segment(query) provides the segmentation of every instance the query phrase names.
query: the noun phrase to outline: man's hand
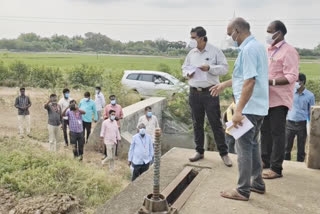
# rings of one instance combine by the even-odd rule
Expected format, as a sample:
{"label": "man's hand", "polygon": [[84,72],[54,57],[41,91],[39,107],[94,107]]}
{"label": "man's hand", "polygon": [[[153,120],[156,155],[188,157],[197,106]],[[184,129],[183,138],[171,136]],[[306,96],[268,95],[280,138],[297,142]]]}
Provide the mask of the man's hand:
{"label": "man's hand", "polygon": [[117,117],[115,117],[115,120],[118,121],[120,119]]}
{"label": "man's hand", "polygon": [[225,87],[224,83],[219,83],[221,84],[218,84],[214,86],[209,89],[211,95],[214,96],[219,96],[219,95],[225,88]]}
{"label": "man's hand", "polygon": [[97,123],[97,120],[94,120],[95,123]]}
{"label": "man's hand", "polygon": [[243,116],[241,112],[235,111],[235,112],[232,118],[233,126],[236,128],[238,128],[238,124],[240,126],[242,126],[242,122]]}
{"label": "man's hand", "polygon": [[208,72],[210,68],[210,66],[208,65],[203,65],[200,67],[198,68],[204,72]]}
{"label": "man's hand", "polygon": [[188,73],[187,75],[188,79],[190,79],[194,76],[195,72],[193,72],[193,73],[189,75]]}
{"label": "man's hand", "polygon": [[128,165],[130,168],[131,164],[131,161],[128,161]]}

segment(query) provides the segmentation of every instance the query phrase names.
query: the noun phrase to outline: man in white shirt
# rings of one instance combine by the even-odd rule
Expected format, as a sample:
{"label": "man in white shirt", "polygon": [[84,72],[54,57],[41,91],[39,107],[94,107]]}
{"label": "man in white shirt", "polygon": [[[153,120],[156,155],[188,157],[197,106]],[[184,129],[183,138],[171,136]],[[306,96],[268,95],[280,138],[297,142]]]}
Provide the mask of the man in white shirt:
{"label": "man in white shirt", "polygon": [[137,127],[137,129],[140,124],[144,124],[146,127],[146,133],[150,135],[152,137],[152,141],[154,144],[155,129],[160,127],[159,126],[158,120],[156,116],[152,114],[152,110],[151,106],[147,106],[145,109],[145,115],[144,115],[140,117],[138,122]]}
{"label": "man in white shirt", "polygon": [[191,30],[191,40],[189,46],[192,50],[188,54],[182,67],[184,77],[188,78],[188,83],[190,87],[189,103],[191,107],[194,131],[194,138],[196,146],[196,154],[192,157],[188,159],[192,162],[197,161],[204,158],[204,122],[205,116],[206,114],[214,135],[214,138],[221,157],[225,165],[230,167],[232,166],[232,162],[228,155],[228,147],[225,142],[224,130],[222,125],[220,108],[219,97],[211,97],[209,89],[213,86],[219,84],[219,76],[224,75],[228,73],[228,64],[226,58],[221,50],[207,42],[206,30],[202,27],[196,27]]}
{"label": "man in white shirt", "polygon": [[[63,112],[69,107],[71,99],[72,100],[73,100],[70,96],[70,90],[66,88],[67,89],[63,89],[63,98],[60,99],[58,103],[59,104],[61,108],[61,112]],[[65,116],[64,114],[62,122],[63,132],[65,142],[65,146],[68,146],[68,136],[67,132],[68,120],[68,116]]]}
{"label": "man in white shirt", "polygon": [[102,117],[102,112],[103,114],[102,110],[103,111],[106,104],[105,98],[102,92],[101,91],[101,87],[97,86],[95,91],[96,92],[95,95],[95,100],[96,108],[98,115],[98,119],[99,121]]}

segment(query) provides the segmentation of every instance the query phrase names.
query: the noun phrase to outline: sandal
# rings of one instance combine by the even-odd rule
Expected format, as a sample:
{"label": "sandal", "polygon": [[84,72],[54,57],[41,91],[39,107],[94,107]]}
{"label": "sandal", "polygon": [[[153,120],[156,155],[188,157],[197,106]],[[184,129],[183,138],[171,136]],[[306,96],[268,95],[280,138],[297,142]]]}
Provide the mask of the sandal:
{"label": "sandal", "polygon": [[223,191],[219,194],[223,197],[228,199],[239,200],[243,201],[247,201],[250,199],[242,195],[235,189],[232,190],[224,191]]}
{"label": "sandal", "polygon": [[272,170],[267,170],[269,171],[263,172],[262,177],[264,179],[273,179],[280,178],[283,176],[277,173]]}

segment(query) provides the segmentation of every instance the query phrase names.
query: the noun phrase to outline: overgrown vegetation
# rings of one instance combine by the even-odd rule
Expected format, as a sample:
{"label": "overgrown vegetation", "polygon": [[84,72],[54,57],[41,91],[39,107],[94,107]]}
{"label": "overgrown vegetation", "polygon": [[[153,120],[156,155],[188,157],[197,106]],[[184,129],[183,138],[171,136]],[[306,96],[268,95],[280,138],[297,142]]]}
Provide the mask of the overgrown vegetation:
{"label": "overgrown vegetation", "polygon": [[108,175],[100,168],[73,160],[72,158],[59,154],[49,152],[43,149],[42,146],[30,142],[22,141],[18,142],[13,139],[0,139],[0,186],[16,192],[22,197],[40,195],[47,195],[53,193],[66,193],[74,195],[80,199],[85,207],[92,208],[103,203],[111,197],[123,189],[129,176],[129,171],[126,175],[125,179],[115,175]]}

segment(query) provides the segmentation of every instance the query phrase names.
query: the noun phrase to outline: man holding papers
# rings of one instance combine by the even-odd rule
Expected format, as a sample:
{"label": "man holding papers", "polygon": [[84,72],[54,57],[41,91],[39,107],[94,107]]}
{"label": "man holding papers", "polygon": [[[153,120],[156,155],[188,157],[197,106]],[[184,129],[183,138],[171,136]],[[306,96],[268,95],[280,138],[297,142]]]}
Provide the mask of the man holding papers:
{"label": "man holding papers", "polygon": [[239,171],[238,186],[236,189],[221,192],[221,196],[230,199],[246,201],[249,200],[251,190],[261,194],[265,193],[265,185],[262,176],[262,162],[260,152],[260,147],[258,141],[258,137],[264,116],[268,114],[268,61],[266,51],[263,45],[258,42],[250,33],[250,24],[242,18],[236,18],[227,26],[228,42],[237,48],[239,44],[239,54],[234,67],[232,79],[215,86],[210,89],[212,95],[217,96],[224,88],[232,86],[236,102],[236,108],[232,120],[234,128],[243,129],[250,127],[250,123],[254,126],[243,134],[236,143],[238,156],[238,167]]}
{"label": "man holding papers", "polygon": [[221,157],[225,165],[231,167],[232,163],[228,155],[228,148],[225,142],[225,137],[224,132],[220,118],[221,118],[219,99],[219,97],[211,97],[209,91],[210,87],[219,84],[219,76],[227,74],[228,68],[227,60],[221,50],[212,45],[207,42],[206,32],[203,27],[197,27],[191,30],[191,40],[188,46],[193,49],[188,54],[182,67],[183,72],[183,76],[189,79],[190,90],[189,101],[192,113],[194,132],[194,138],[196,146],[196,154],[192,157],[188,159],[192,162],[197,161],[204,158],[204,124],[205,114],[206,114],[213,132],[216,143]]}

